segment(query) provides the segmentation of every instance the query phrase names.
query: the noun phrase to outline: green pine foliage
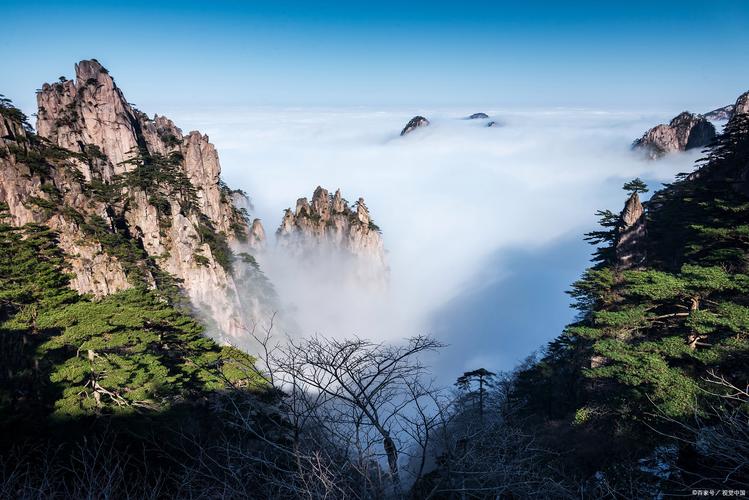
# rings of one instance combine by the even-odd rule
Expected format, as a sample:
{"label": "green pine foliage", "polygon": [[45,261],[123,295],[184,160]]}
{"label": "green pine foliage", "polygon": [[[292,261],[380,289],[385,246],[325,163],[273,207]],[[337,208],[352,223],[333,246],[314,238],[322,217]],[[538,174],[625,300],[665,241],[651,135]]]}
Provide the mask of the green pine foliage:
{"label": "green pine foliage", "polygon": [[172,152],[167,155],[151,153],[144,149],[131,152],[131,158],[123,163],[132,167],[122,177],[119,181],[125,186],[143,191],[148,195],[150,203],[157,207],[161,217],[172,215],[170,199],[178,201],[180,209],[185,213],[189,213],[197,209],[197,192],[181,166],[184,159],[180,152]]}
{"label": "green pine foliage", "polygon": [[[599,455],[592,466],[598,469],[622,452],[640,453],[680,432],[678,422],[685,422],[697,415],[704,419],[721,400],[717,397],[723,390],[708,381],[713,372],[742,388],[749,384],[749,191],[745,184],[749,169],[749,116],[740,115],[731,120],[696,171],[657,192],[645,206],[647,263],[639,269],[618,269],[615,250],[619,231],[619,216],[610,211],[599,211],[601,229],[588,234],[586,239],[598,247],[593,256],[594,265],[571,288],[579,318],[548,346],[541,357],[517,372],[512,396],[522,409],[521,413],[538,422],[561,421],[577,436],[576,447],[580,448],[582,434],[616,443],[617,454]],[[645,184],[637,178],[623,186],[629,194],[647,192]],[[569,444],[558,432],[553,439]],[[654,427],[664,434],[651,432]]]}
{"label": "green pine foliage", "polygon": [[[198,219],[197,229],[201,242],[208,245],[214,258],[227,272],[233,272],[233,261],[234,257],[224,233],[216,230],[211,219],[199,210],[197,192],[181,166],[184,159],[180,152],[172,152],[167,155],[162,155],[140,150],[130,159],[122,163],[134,167],[114,183],[146,192],[150,204],[156,207],[162,227],[167,229],[174,208],[178,209],[183,215],[196,214]],[[237,225],[236,219],[234,232],[240,232]]]}
{"label": "green pine foliage", "polygon": [[62,254],[56,244],[56,236],[45,226],[31,225],[18,229],[0,220],[0,245],[4,250],[0,255],[0,355],[3,367],[0,397],[0,416],[3,420],[20,418],[31,413],[68,417],[162,412],[179,403],[199,401],[212,392],[237,386],[260,387],[264,382],[254,373],[251,357],[231,348],[221,348],[203,335],[203,327],[193,318],[171,306],[156,294],[141,288],[130,289],[96,301],[80,296],[70,289]]}
{"label": "green pine foliage", "polygon": [[639,178],[636,178],[627,182],[623,185],[623,189],[630,195],[638,193],[645,193],[649,191],[646,183]]}

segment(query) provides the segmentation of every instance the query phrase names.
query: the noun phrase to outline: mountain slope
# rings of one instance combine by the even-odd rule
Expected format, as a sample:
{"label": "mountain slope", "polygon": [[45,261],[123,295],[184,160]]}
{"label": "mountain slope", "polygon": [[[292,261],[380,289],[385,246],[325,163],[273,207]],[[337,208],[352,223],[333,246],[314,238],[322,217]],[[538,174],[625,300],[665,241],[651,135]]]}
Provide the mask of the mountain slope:
{"label": "mountain slope", "polygon": [[[545,355],[517,373],[512,397],[550,446],[565,450],[569,455],[566,463],[588,475],[603,470],[608,480],[654,481],[656,477],[639,465],[661,450],[673,450],[672,459],[660,459],[660,469],[672,467],[671,487],[679,481],[707,487],[729,486],[714,474],[716,463],[707,449],[698,450],[692,428],[724,425],[726,416],[740,409],[740,398],[732,401],[733,387],[743,388],[749,384],[749,193],[749,114],[736,112],[696,170],[654,194],[648,202],[641,205],[638,194],[647,190],[639,179],[624,186],[631,193],[624,210],[618,216],[608,211],[600,212],[603,229],[589,234],[587,239],[600,246],[595,255],[595,265],[586,271],[570,292],[580,313],[578,320],[547,346]],[[740,481],[749,471],[740,467],[735,470],[734,481]],[[616,471],[627,470],[628,480]]]}
{"label": "mountain slope", "polygon": [[194,131],[186,135],[167,118],[156,116],[152,119],[130,105],[105,68],[94,59],[76,64],[76,79],[45,84],[37,95],[39,107],[36,135],[7,104],[0,129],[2,154],[0,169],[0,202],[7,203],[12,224],[43,223],[60,234],[59,243],[74,274],[71,284],[78,292],[99,297],[137,286],[156,289],[173,297],[182,295],[208,319],[212,336],[241,345],[244,341],[244,329],[274,312],[273,294],[257,266],[234,260],[236,254],[250,255],[263,245],[263,231],[258,220],[251,224],[244,206],[251,206],[244,193],[230,190],[220,179],[220,166],[215,148],[208,141],[208,137]]}

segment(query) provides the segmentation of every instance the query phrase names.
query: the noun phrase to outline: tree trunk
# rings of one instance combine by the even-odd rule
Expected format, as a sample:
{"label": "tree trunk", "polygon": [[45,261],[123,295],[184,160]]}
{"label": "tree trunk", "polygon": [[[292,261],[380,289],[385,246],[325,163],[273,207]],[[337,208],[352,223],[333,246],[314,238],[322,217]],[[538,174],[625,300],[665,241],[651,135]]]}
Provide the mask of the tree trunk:
{"label": "tree trunk", "polygon": [[400,481],[398,467],[398,451],[393,441],[387,433],[384,433],[383,444],[386,454],[391,475],[393,479],[393,483],[394,491],[396,496],[400,495]]}
{"label": "tree trunk", "polygon": [[[700,335],[696,332],[692,332],[688,338],[688,343],[690,350],[695,350],[697,345],[698,340],[700,339]],[[691,297],[690,313],[699,310],[700,300],[699,296]]]}

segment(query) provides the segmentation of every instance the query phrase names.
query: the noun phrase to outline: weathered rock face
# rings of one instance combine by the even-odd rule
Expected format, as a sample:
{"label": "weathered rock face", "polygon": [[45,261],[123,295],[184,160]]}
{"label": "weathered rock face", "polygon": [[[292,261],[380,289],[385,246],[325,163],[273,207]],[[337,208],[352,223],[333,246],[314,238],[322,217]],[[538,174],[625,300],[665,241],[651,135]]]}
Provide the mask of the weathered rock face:
{"label": "weathered rock face", "polygon": [[649,130],[639,139],[634,142],[632,148],[644,151],[651,160],[672,152],[681,151],[707,146],[716,136],[715,128],[705,117],[687,112],[683,112],[677,116],[667,125],[661,124]]}
{"label": "weathered rock face", "polygon": [[639,199],[639,195],[635,192],[628,199],[620,216],[620,224],[618,230],[618,235],[615,247],[617,263],[617,267],[622,270],[637,268],[644,265],[646,257],[645,246],[646,226],[643,206]]}
{"label": "weathered rock face", "polygon": [[403,129],[399,135],[403,136],[407,134],[418,128],[427,126],[431,123],[424,117],[420,116],[416,116],[411,119]]}
{"label": "weathered rock face", "polygon": [[739,115],[740,114],[749,114],[749,92],[746,92],[739,96],[733,108],[733,114]]}
{"label": "weathered rock face", "polygon": [[482,112],[478,112],[480,113],[475,113],[469,116],[467,119],[488,119],[489,117],[488,115]]}
{"label": "weathered rock face", "polygon": [[[13,223],[43,222],[60,233],[60,247],[65,251],[75,275],[71,284],[80,292],[103,296],[139,283],[158,288],[166,275],[176,279],[186,296],[216,325],[215,335],[224,339],[240,336],[245,322],[271,312],[261,293],[254,290],[253,276],[260,274],[256,267],[235,262],[231,252],[248,255],[262,247],[265,236],[259,219],[248,225],[249,199],[241,191],[232,191],[221,182],[219,156],[207,136],[194,132],[184,135],[171,120],[157,115],[152,119],[129,105],[109,74],[95,59],[76,64],[76,80],[44,85],[37,95],[39,107],[37,126],[39,137],[25,137],[23,127],[0,121],[0,133],[6,153],[0,159],[0,201],[8,204]],[[44,157],[42,168],[33,158]]]}
{"label": "weathered rock face", "polygon": [[110,180],[113,175],[124,172],[128,167],[121,163],[129,158],[129,152],[139,147],[136,131],[139,126],[133,110],[127,103],[122,93],[104,68],[96,60],[82,61],[76,65],[76,77],[75,81],[65,80],[51,84],[44,84],[41,91],[37,95],[38,106],[37,131],[39,135],[66,149],[76,152],[82,152],[87,145],[95,145],[109,161],[91,166],[80,166],[87,179],[92,179],[92,170],[105,180]]}
{"label": "weathered rock face", "polygon": [[280,247],[300,259],[314,259],[320,255],[340,254],[344,262],[349,261],[351,267],[340,272],[353,272],[360,281],[382,285],[386,283],[388,274],[383,243],[379,229],[373,222],[363,198],[359,198],[352,207],[341,195],[338,189],[332,197],[327,190],[318,186],[314,193],[310,202],[305,198],[298,199],[294,210],[287,208],[277,232],[277,242]]}
{"label": "weathered rock face", "polygon": [[731,118],[734,109],[734,105],[727,105],[713,110],[708,112],[703,115],[706,119],[713,121],[727,121]]}
{"label": "weathered rock face", "polygon": [[[122,263],[118,257],[104,255],[101,243],[85,236],[79,216],[82,211],[111,223],[105,204],[87,195],[76,168],[66,161],[68,153],[45,144],[32,132],[27,132],[19,120],[3,115],[0,121],[0,202],[6,204],[12,224],[20,226],[30,223],[44,223],[57,232],[60,246],[68,255],[67,260],[72,272],[71,285],[82,293],[89,293],[100,296],[119,291],[130,287]],[[143,279],[152,284],[154,279],[146,269],[142,269]],[[67,207],[66,211],[56,210],[61,206]]]}

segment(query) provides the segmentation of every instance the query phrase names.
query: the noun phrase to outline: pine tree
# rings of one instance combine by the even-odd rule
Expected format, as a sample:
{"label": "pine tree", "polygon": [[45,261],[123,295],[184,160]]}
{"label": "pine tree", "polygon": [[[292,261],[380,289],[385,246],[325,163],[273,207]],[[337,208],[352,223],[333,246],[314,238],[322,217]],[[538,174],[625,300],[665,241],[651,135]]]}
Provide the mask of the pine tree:
{"label": "pine tree", "polygon": [[634,194],[645,193],[649,191],[647,187],[646,183],[639,178],[636,178],[628,182],[623,185],[623,190],[627,191],[628,197]]}
{"label": "pine tree", "polygon": [[[749,195],[749,115],[739,115],[730,121],[693,174],[679,176],[676,182],[655,193],[645,207],[644,221],[648,233],[634,243],[644,246],[645,261],[635,269],[619,269],[614,258],[619,236],[618,217],[611,211],[599,211],[602,229],[589,233],[585,239],[598,246],[593,264],[574,285],[570,293],[579,313],[576,321],[547,347],[543,356],[517,373],[511,397],[522,409],[521,414],[540,423],[547,419],[566,422],[574,436],[594,436],[606,446],[635,457],[648,453],[669,434],[678,435],[683,428],[677,423],[701,414],[705,419],[713,407],[726,401],[717,397],[726,390],[707,381],[714,372],[739,387],[745,387],[749,378]],[[631,197],[648,189],[638,178],[623,186]],[[598,469],[619,459],[599,454],[593,461]],[[557,446],[570,446],[563,439]]]}
{"label": "pine tree", "polygon": [[[464,400],[474,400],[477,405],[480,420],[483,424],[484,417],[485,403],[487,397],[488,390],[494,386],[496,374],[483,368],[467,372],[458,378],[455,385],[462,391]],[[474,390],[473,388],[474,384],[478,387]]]}
{"label": "pine tree", "polygon": [[79,295],[70,288],[63,255],[56,243],[56,235],[45,226],[33,225],[17,228],[2,222],[8,209],[0,206],[0,245],[4,250],[0,255],[0,360],[4,369],[0,376],[0,418],[20,418],[29,412],[44,413],[51,411],[58,417],[164,411],[175,403],[196,400],[213,391],[227,388],[234,384],[259,387],[264,382],[253,375],[252,358],[232,348],[221,348],[203,335],[203,327],[195,320],[150,291],[134,288],[95,301]]}

